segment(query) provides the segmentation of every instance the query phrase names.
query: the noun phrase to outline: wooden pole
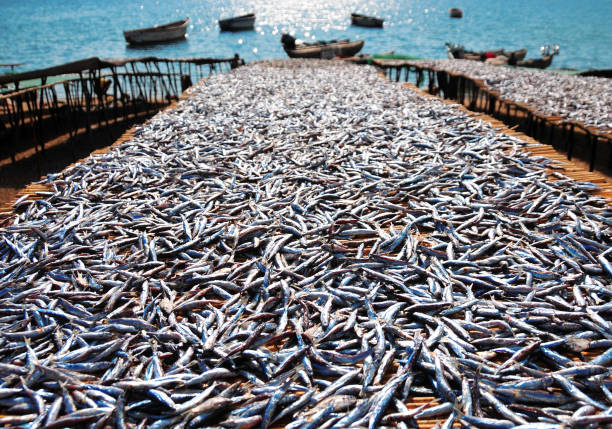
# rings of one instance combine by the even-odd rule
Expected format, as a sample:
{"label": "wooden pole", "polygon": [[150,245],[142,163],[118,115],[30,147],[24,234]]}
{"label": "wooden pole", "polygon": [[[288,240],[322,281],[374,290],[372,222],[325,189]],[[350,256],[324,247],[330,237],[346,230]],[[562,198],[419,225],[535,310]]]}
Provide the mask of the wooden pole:
{"label": "wooden pole", "polygon": [[594,169],[596,158],[597,147],[598,143],[598,139],[597,135],[593,134],[592,134],[587,130],[586,129],[590,145],[590,155],[589,170],[591,173]]}

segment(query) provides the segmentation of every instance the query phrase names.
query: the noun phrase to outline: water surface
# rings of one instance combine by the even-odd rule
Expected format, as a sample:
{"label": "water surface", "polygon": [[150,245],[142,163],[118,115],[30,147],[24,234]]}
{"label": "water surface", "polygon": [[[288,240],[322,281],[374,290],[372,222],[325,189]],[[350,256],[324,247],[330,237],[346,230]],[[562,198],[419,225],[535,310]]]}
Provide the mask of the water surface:
{"label": "water surface", "polygon": [[[366,40],[363,52],[378,53],[393,50],[398,53],[427,58],[445,58],[444,41],[460,42],[469,49],[528,49],[528,58],[539,56],[539,47],[544,44],[560,44],[560,55],[554,59],[553,67],[585,68],[612,68],[612,1],[596,0],[575,1],[571,0],[429,0],[392,0],[383,2],[371,0],[275,0],[221,1],[217,0],[0,0],[2,15],[0,22],[0,63],[26,63],[20,70],[45,67],[92,56],[109,58],[151,55],[170,57],[230,57],[237,53],[248,61],[257,59],[286,57],[280,43],[281,32],[289,32],[297,38],[310,41],[349,38]],[[121,32],[126,29],[145,27],[177,20],[187,16],[191,18],[187,41],[136,49],[127,47]],[[257,16],[255,31],[221,34],[216,20],[254,11]],[[385,27],[381,30],[350,26],[350,12],[357,12],[385,18]],[[452,19],[447,15],[450,6],[464,9],[464,19]]]}

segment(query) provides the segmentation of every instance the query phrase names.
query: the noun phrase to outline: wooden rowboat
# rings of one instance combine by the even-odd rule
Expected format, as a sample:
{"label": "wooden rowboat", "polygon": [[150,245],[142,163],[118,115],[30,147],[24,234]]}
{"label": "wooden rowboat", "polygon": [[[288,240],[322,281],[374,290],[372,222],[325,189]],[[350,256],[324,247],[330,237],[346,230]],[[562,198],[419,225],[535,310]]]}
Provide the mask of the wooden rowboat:
{"label": "wooden rowboat", "polygon": [[127,30],[123,32],[126,41],[131,44],[145,44],[158,43],[184,39],[186,36],[186,32],[189,18],[186,19],[148,28],[135,29],[131,30]]}
{"label": "wooden rowboat", "polygon": [[522,67],[544,69],[548,67],[552,64],[553,57],[558,54],[560,49],[558,45],[553,45],[551,50],[551,45],[545,45],[540,48],[542,56],[541,58],[531,59],[526,60],[522,61],[517,61],[515,65]]}
{"label": "wooden rowboat", "polygon": [[292,49],[285,45],[283,47],[285,51],[290,58],[317,58],[330,59],[336,56],[349,57],[353,56],[361,50],[364,44],[364,40],[360,40],[352,42],[348,40],[342,40],[340,41],[327,43],[323,42],[311,45],[297,45]]}
{"label": "wooden rowboat", "polygon": [[256,17],[254,13],[248,14],[236,17],[219,20],[220,31],[235,31],[252,30],[254,27],[254,22]]}
{"label": "wooden rowboat", "polygon": [[549,55],[534,59],[529,59],[522,61],[517,61],[515,66],[531,68],[544,69],[550,66],[552,62],[554,54],[553,55]]}
{"label": "wooden rowboat", "polygon": [[352,25],[365,27],[369,27],[382,28],[383,26],[384,20],[379,18],[362,15],[360,14],[352,13],[351,15]]}
{"label": "wooden rowboat", "polygon": [[524,59],[528,49],[523,49],[512,51],[506,51],[502,49],[483,51],[473,51],[465,50],[463,46],[446,42],[446,48],[448,59],[466,59],[480,61],[484,61],[489,57],[493,56],[498,57],[502,56],[516,60],[514,61],[519,61]]}
{"label": "wooden rowboat", "polygon": [[449,10],[449,14],[451,18],[462,18],[463,14],[463,12],[461,9],[457,8],[452,8],[450,9]]}

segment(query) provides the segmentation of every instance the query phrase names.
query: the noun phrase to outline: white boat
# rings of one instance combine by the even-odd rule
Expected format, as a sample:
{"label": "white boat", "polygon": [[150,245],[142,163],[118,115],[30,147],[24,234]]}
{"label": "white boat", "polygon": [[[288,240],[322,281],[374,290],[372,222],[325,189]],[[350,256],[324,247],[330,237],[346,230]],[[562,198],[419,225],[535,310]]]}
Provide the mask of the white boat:
{"label": "white boat", "polygon": [[165,42],[183,39],[186,37],[186,32],[189,18],[162,25],[146,28],[127,30],[123,32],[126,41],[131,44],[147,44]]}
{"label": "white boat", "polygon": [[219,24],[221,31],[233,31],[252,30],[254,27],[254,22],[256,17],[254,13],[248,14],[236,17],[219,20]]}

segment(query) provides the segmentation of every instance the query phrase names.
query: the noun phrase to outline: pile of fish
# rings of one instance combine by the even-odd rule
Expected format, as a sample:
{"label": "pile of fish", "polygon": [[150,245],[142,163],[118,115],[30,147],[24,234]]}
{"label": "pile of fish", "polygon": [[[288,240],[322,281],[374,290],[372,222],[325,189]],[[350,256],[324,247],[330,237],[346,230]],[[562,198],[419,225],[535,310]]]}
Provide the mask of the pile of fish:
{"label": "pile of fish", "polygon": [[[470,427],[503,428],[596,427],[612,421],[611,211],[602,198],[592,196],[594,185],[569,179],[548,158],[527,156],[525,143],[461,112],[457,107],[423,96],[381,78],[372,67],[325,61],[287,60],[255,63],[202,81],[174,110],[162,112],[141,127],[129,141],[46,178],[49,191],[36,200],[20,199],[0,230],[0,425],[56,428],[75,426],[268,428],[414,427],[417,422],[439,420],[446,429],[457,423]],[[415,397],[432,397],[419,407],[408,406]]]}
{"label": "pile of fish", "polygon": [[466,60],[447,60],[419,60],[414,62],[421,65],[464,75],[483,81],[487,87],[500,93],[502,98],[516,102],[525,103],[543,114],[562,117],[566,120],[576,121],[604,132],[612,132],[612,80],[607,78],[587,77],[520,68],[501,67],[485,63]]}

